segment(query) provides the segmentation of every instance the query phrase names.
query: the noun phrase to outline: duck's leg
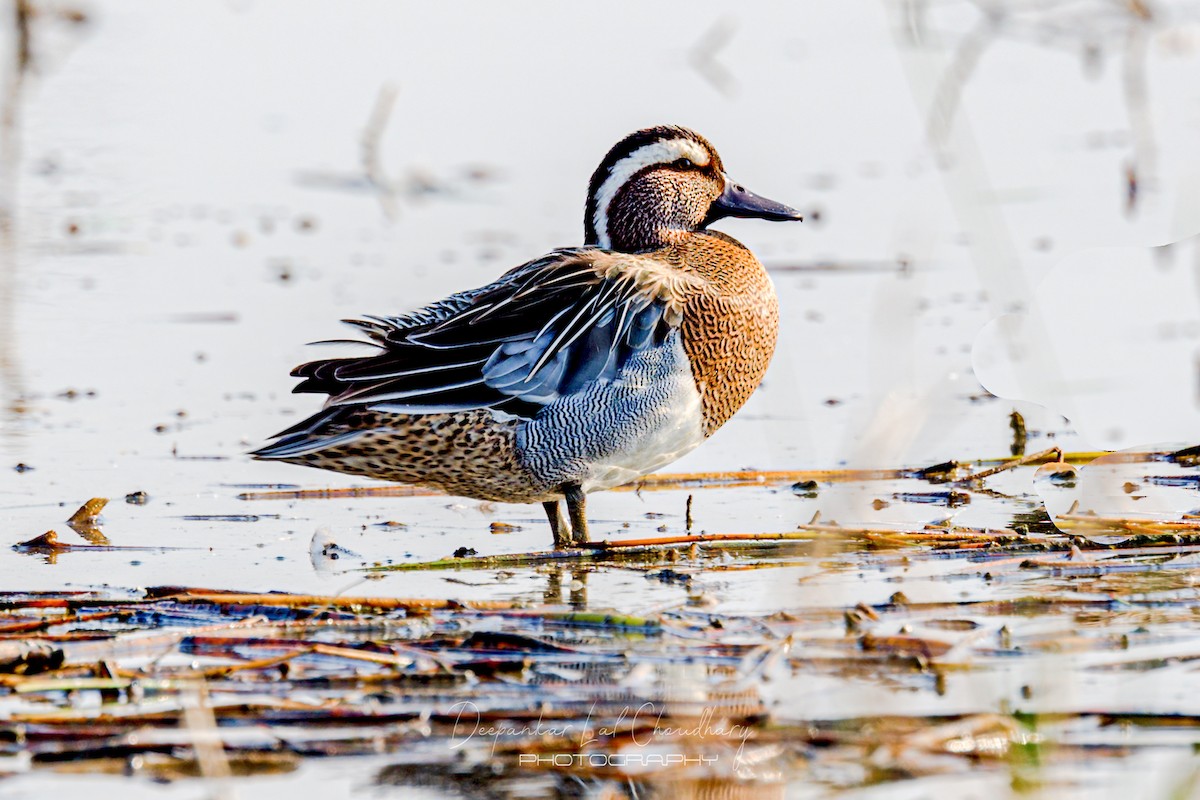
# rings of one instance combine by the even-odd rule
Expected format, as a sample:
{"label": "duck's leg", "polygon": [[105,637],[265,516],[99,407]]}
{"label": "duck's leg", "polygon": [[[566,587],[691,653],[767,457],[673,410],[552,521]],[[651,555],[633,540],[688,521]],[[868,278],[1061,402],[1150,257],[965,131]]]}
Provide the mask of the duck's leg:
{"label": "duck's leg", "polygon": [[567,523],[558,500],[544,502],[543,507],[549,520],[555,548],[563,548],[569,546],[571,539]]}
{"label": "duck's leg", "polygon": [[580,484],[576,483],[564,484],[562,488],[567,505],[571,523],[573,543],[580,544],[589,541],[588,525],[586,515],[586,496]]}

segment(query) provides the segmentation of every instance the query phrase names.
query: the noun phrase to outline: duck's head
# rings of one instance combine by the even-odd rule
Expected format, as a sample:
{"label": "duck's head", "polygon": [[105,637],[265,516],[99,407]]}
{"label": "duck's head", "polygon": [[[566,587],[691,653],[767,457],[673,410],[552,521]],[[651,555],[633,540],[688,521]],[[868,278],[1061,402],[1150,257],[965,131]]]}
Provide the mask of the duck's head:
{"label": "duck's head", "polygon": [[719,154],[705,138],[687,128],[663,126],[636,131],[614,146],[591,177],[585,215],[585,243],[624,252],[641,252],[666,246],[688,233],[703,230],[711,221],[730,216],[782,221],[803,219],[796,210],[752,193],[726,175]]}

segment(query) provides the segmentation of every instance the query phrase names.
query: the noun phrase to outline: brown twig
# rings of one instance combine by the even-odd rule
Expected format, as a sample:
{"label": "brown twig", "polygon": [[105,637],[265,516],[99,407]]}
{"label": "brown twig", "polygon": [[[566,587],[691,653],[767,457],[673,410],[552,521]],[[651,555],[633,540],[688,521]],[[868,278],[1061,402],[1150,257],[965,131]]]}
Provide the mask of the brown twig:
{"label": "brown twig", "polygon": [[1064,454],[1061,448],[1053,447],[1036,453],[1012,459],[1002,464],[972,474],[964,478],[959,479],[953,482],[959,484],[975,482],[1002,472],[1021,466],[1045,461],[1051,458],[1060,463],[1064,463]]}
{"label": "brown twig", "polygon": [[179,593],[165,596],[179,603],[209,603],[217,605],[252,605],[294,608],[310,606],[321,606],[342,609],[410,610],[423,611],[453,608],[491,609],[510,608],[515,604],[507,601],[460,601],[422,598],[416,599],[369,597],[358,597],[222,592],[193,592],[185,590]]}

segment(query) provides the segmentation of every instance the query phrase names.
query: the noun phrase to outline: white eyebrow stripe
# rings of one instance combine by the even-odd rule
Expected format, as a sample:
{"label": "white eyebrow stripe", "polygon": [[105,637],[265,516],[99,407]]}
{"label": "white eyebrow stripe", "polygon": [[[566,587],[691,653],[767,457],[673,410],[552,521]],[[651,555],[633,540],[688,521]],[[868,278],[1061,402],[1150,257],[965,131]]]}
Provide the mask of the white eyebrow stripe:
{"label": "white eyebrow stripe", "polygon": [[607,229],[608,217],[608,207],[623,185],[634,175],[648,166],[656,164],[667,164],[686,157],[698,166],[707,166],[711,160],[707,149],[695,141],[685,138],[674,138],[651,143],[641,147],[623,158],[615,164],[597,192],[593,223],[599,247],[611,248],[611,238]]}

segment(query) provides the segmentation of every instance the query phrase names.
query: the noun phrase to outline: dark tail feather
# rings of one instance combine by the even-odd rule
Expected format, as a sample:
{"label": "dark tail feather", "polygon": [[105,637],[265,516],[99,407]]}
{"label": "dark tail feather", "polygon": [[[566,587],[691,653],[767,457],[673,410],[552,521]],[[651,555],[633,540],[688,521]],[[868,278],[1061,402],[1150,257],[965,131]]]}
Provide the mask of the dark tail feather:
{"label": "dark tail feather", "polygon": [[292,389],[293,393],[321,393],[333,396],[339,394],[347,388],[346,384],[336,378],[334,373],[339,366],[357,361],[355,358],[337,358],[333,359],[324,359],[308,362],[295,367],[291,372],[291,376],[305,379]]}
{"label": "dark tail feather", "polygon": [[274,441],[250,453],[252,457],[261,460],[284,459],[332,446],[358,436],[360,431],[338,424],[349,416],[350,409],[333,407],[325,409],[278,433],[273,436]]}

